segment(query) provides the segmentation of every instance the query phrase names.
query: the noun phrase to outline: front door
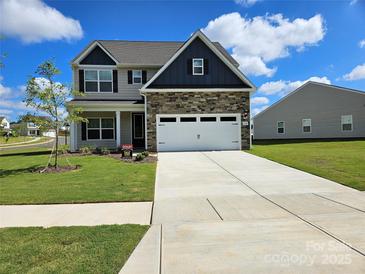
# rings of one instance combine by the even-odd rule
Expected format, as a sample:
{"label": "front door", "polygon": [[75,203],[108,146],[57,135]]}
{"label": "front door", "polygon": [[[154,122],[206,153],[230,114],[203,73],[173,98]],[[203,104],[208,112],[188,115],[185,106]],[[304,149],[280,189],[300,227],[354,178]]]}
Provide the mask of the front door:
{"label": "front door", "polygon": [[144,120],[144,113],[133,113],[132,116],[132,141],[134,148],[144,148],[145,146],[145,139]]}

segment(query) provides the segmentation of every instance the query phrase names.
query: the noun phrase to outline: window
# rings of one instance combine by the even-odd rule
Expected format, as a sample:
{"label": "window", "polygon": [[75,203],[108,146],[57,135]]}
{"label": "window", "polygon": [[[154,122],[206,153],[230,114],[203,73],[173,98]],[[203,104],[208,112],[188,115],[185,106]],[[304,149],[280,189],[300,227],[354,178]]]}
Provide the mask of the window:
{"label": "window", "polygon": [[220,117],[220,121],[223,122],[236,122],[237,118],[233,116],[233,117],[228,116],[226,117]]}
{"label": "window", "polygon": [[36,135],[36,130],[29,130],[29,135]]}
{"label": "window", "polygon": [[33,122],[28,122],[27,125],[28,128],[32,128],[36,127],[35,123]]}
{"label": "window", "polygon": [[196,122],[197,118],[195,117],[181,117],[180,120],[180,122]]}
{"label": "window", "polygon": [[204,59],[202,58],[194,58],[192,62],[193,69],[192,67],[193,76],[194,75],[204,75]]}
{"label": "window", "polygon": [[85,70],[85,92],[111,92],[113,91],[112,70]]}
{"label": "window", "polygon": [[132,73],[132,80],[133,84],[138,84],[142,83],[142,71],[140,70],[133,70]]}
{"label": "window", "polygon": [[284,134],[285,132],[285,122],[283,121],[278,121],[277,124],[277,133],[280,134]]}
{"label": "window", "polygon": [[216,122],[216,117],[201,117],[200,120],[202,122]]}
{"label": "window", "polygon": [[176,122],[176,117],[161,117],[160,120],[160,122]]}
{"label": "window", "polygon": [[112,118],[89,118],[88,121],[89,121],[87,125],[87,139],[92,140],[103,140],[114,139],[114,119]]}
{"label": "window", "polygon": [[353,124],[352,115],[342,115],[341,118],[341,125],[342,131],[352,131]]}
{"label": "window", "polygon": [[305,133],[311,133],[311,119],[302,119],[302,131]]}

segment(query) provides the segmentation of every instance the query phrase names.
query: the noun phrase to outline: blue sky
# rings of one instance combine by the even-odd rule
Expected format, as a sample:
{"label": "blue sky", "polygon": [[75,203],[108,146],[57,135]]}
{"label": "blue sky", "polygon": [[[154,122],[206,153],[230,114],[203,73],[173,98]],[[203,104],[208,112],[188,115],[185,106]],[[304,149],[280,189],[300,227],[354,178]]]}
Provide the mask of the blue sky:
{"label": "blue sky", "polygon": [[22,102],[26,80],[34,71],[37,65],[48,58],[54,58],[62,73],[57,80],[63,83],[71,83],[70,61],[93,39],[151,40],[185,41],[196,29],[202,29],[211,39],[221,42],[241,64],[241,69],[258,88],[253,100],[252,109],[255,114],[270,105],[295,88],[309,79],[357,89],[365,90],[365,1],[270,1],[241,0],[201,1],[80,1],[0,0],[0,32],[7,38],[1,41],[1,53],[6,53],[7,57],[3,61],[5,65],[1,70],[0,97],[0,116],[5,115],[14,120],[27,110]]}

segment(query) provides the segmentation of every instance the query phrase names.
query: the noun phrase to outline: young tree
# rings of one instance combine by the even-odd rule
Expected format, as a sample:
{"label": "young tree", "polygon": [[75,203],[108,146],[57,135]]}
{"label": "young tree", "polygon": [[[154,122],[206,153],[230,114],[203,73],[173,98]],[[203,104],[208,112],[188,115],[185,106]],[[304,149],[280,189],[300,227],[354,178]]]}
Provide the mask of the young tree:
{"label": "young tree", "polygon": [[34,118],[35,123],[42,128],[47,129],[55,129],[55,156],[54,167],[58,169],[58,148],[59,130],[65,123],[70,121],[75,122],[86,121],[86,119],[81,117],[82,109],[80,108],[73,108],[68,110],[68,114],[66,113],[67,105],[66,107],[67,100],[73,95],[82,95],[76,91],[72,91],[63,84],[55,81],[55,76],[61,73],[56,67],[53,60],[49,60],[39,65],[35,73],[36,75],[28,80],[26,89],[25,104],[33,108],[38,112],[45,113],[49,116],[49,119],[38,119],[39,115]]}

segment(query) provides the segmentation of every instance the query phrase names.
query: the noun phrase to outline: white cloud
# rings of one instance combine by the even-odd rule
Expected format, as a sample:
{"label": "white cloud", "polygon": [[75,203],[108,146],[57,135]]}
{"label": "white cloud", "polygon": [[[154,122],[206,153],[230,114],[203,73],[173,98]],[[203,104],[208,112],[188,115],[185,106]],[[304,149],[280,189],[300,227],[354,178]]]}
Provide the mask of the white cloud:
{"label": "white cloud", "polygon": [[255,4],[260,1],[262,0],[234,0],[236,4],[243,5],[241,6],[247,7],[251,6]]}
{"label": "white cloud", "polygon": [[356,66],[350,73],[344,75],[343,78],[344,80],[349,81],[364,79],[365,79],[365,62],[364,64]]}
{"label": "white cloud", "polygon": [[320,77],[314,76],[302,81],[287,81],[281,80],[277,81],[267,82],[260,86],[258,90],[261,93],[268,95],[275,95],[284,96],[292,91],[296,89],[305,83],[309,81],[319,82],[320,83],[331,84],[331,81],[326,77]]}
{"label": "white cloud", "polygon": [[361,40],[359,43],[359,47],[361,48],[365,48],[365,39]]}
{"label": "white cloud", "polygon": [[276,71],[275,67],[268,67],[267,63],[271,61],[289,56],[290,49],[293,48],[298,51],[302,51],[308,46],[313,46],[323,39],[325,32],[324,21],[321,15],[318,14],[308,19],[298,18],[291,21],[287,18],[284,18],[282,14],[259,16],[252,18],[248,18],[242,17],[239,13],[235,12],[229,14],[225,14],[209,22],[207,26],[202,30],[210,39],[221,42],[224,47],[232,50],[232,55],[241,64],[240,68],[244,73],[257,76],[261,75],[272,76]]}
{"label": "white cloud", "polygon": [[350,5],[353,5],[357,3],[359,1],[357,0],[351,0]]}
{"label": "white cloud", "polygon": [[0,32],[3,34],[20,38],[24,43],[31,43],[40,42],[46,40],[66,40],[81,39],[83,36],[83,31],[79,22],[80,21],[65,16],[56,9],[51,7],[39,0],[0,0],[1,20]]}
{"label": "white cloud", "polygon": [[266,97],[253,97],[251,100],[251,104],[256,105],[260,105],[267,104],[269,103],[269,99]]}
{"label": "white cloud", "polygon": [[253,108],[252,111],[252,115],[253,117],[256,116],[256,115],[264,110],[270,106],[268,105],[263,105],[265,106]]}

